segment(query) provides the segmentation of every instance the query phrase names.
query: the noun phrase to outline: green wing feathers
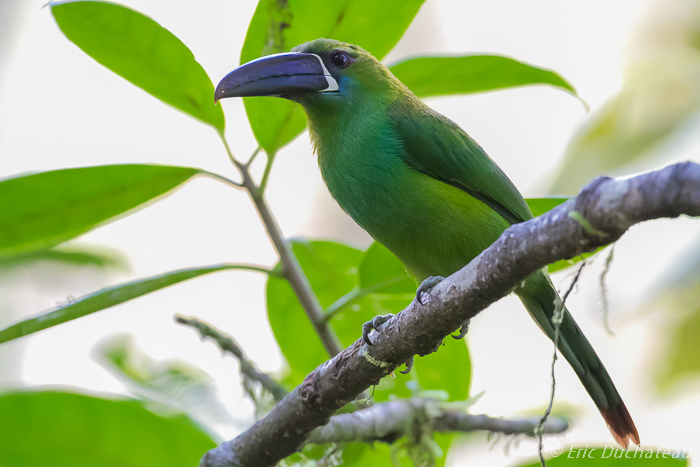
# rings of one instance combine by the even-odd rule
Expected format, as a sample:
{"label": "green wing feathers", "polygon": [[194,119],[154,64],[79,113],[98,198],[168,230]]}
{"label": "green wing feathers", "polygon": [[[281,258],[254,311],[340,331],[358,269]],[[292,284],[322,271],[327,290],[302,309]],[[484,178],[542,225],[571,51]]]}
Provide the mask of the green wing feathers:
{"label": "green wing feathers", "polygon": [[533,217],[532,213],[518,190],[503,172],[475,141],[470,138],[460,127],[447,118],[431,109],[416,98],[402,98],[394,102],[389,109],[390,118],[396,133],[404,145],[404,163],[416,170],[462,190],[488,205],[513,225]]}

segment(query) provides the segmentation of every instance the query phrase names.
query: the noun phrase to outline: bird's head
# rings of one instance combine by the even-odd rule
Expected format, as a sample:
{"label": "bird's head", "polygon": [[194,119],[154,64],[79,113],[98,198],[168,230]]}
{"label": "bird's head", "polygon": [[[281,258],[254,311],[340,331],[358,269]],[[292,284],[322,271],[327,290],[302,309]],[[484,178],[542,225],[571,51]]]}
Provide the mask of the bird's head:
{"label": "bird's head", "polygon": [[274,96],[284,98],[301,103],[305,108],[347,106],[356,100],[380,99],[398,89],[402,86],[385,67],[368,52],[358,46],[329,39],[322,38],[296,46],[291,52],[265,56],[242,65],[224,77],[216,88],[215,100],[230,97],[263,96]]}

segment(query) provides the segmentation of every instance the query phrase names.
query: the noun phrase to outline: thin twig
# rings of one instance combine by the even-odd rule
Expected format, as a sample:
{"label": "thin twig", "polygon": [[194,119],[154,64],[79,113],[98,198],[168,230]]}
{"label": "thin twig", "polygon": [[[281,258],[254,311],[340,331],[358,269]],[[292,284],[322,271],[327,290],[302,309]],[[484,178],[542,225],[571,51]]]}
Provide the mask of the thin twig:
{"label": "thin twig", "polygon": [[197,330],[203,339],[208,337],[214,340],[218,347],[224,352],[228,352],[237,358],[240,363],[240,372],[244,375],[252,380],[259,382],[263,388],[272,394],[276,401],[282,400],[288,393],[279,383],[266,374],[258,371],[253,364],[246,356],[236,341],[231,336],[224,333],[213,326],[197,318],[179,315],[175,315],[175,321],[181,324],[192,327]]}
{"label": "thin twig", "polygon": [[538,435],[538,452],[542,467],[546,467],[546,463],[543,456],[543,427],[552,410],[554,400],[556,384],[555,373],[555,365],[557,358],[557,352],[560,335],[560,328],[564,317],[566,300],[578,281],[586,262],[582,261],[578,270],[568,289],[562,298],[561,302],[558,303],[553,314],[552,321],[554,324],[555,332],[553,341],[554,347],[551,366],[551,380],[552,380],[550,397],[548,406],[539,422],[535,431]]}
{"label": "thin twig", "polygon": [[605,329],[611,336],[615,336],[615,334],[610,327],[609,318],[609,305],[607,284],[606,280],[612,264],[614,253],[614,248],[615,244],[612,244],[608,255],[606,259],[603,271],[600,276],[601,306],[602,304],[603,324]]}
{"label": "thin twig", "polygon": [[257,147],[249,158],[244,164],[245,168],[249,168],[255,159],[257,155],[261,152],[262,148],[261,146],[257,146]]}
{"label": "thin twig", "polygon": [[[284,276],[288,281],[298,298],[302,306],[319,336],[326,350],[331,357],[339,353],[341,349],[338,339],[332,330],[323,319],[324,312],[312,288],[288,242],[283,236],[279,227],[263,196],[262,186],[258,187],[253,180],[247,167],[234,157],[223,133],[218,132],[230,160],[238,169],[242,178],[242,184],[248,192],[266,229],[268,236],[279,254],[283,269]],[[272,157],[268,154],[268,165]]]}

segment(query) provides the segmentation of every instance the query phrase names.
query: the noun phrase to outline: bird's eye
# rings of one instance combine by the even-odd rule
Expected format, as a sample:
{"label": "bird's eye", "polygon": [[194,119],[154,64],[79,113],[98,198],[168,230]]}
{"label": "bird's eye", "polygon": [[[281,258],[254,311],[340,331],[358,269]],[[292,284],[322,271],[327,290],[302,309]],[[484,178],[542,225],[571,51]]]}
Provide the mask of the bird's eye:
{"label": "bird's eye", "polygon": [[349,56],[345,52],[341,51],[336,51],[331,54],[330,58],[330,62],[335,66],[339,68],[344,68],[349,65],[351,61]]}

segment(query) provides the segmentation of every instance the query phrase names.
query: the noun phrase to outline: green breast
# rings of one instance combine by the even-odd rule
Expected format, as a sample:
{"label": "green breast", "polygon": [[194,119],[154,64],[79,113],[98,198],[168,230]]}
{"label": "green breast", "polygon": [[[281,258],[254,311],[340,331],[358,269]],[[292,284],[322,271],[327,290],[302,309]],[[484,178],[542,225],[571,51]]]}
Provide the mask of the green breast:
{"label": "green breast", "polygon": [[[447,276],[465,265],[496,239],[509,223],[487,205],[459,189],[412,169],[402,161],[402,145],[388,122],[375,121],[357,131],[363,136],[349,141],[342,138],[319,138],[320,134],[331,134],[311,124],[312,137],[317,150],[321,172],[331,194],[343,209],[367,232],[397,255],[408,269],[419,281],[430,275]],[[332,132],[341,136],[342,131]]]}

